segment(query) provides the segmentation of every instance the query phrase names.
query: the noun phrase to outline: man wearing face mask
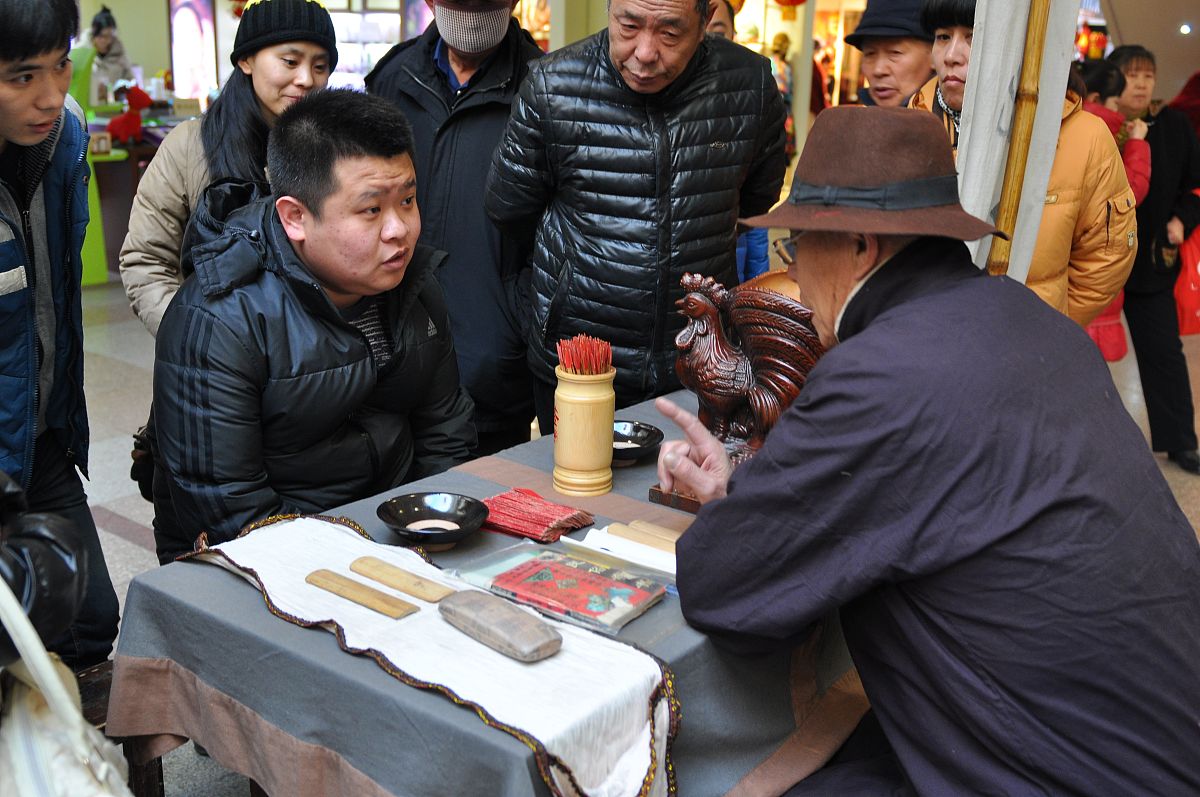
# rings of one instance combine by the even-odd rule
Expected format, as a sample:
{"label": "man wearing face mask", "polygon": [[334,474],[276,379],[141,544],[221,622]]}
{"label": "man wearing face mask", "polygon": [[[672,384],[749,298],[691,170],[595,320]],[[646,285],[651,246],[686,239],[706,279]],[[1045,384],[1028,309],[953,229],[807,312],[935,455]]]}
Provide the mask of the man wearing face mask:
{"label": "man wearing face mask", "polygon": [[532,261],[532,318],[528,339],[539,422],[544,431],[552,424],[556,341],[584,332],[612,343],[618,407],[677,389],[674,338],[684,324],[674,305],[684,294],[679,281],[689,271],[735,285],[736,218],[767,210],[777,199],[784,175],[784,106],[766,59],[726,39],[704,35],[719,0],[610,0],[608,28],[531,65],[488,176],[486,205],[491,218],[504,229],[537,232]]}
{"label": "man wearing face mask", "polygon": [[422,36],[397,44],[366,78],[367,90],[395,102],[412,124],[418,199],[422,220],[421,242],[450,255],[437,273],[448,305],[462,382],[474,400],[479,443],[474,453],[483,456],[528,440],[533,409],[533,395],[519,320],[524,313],[519,284],[528,285],[526,267],[531,243],[503,235],[485,214],[482,197],[492,153],[509,118],[511,104],[527,71],[527,62],[543,53],[511,14],[518,0],[425,0],[435,17]]}

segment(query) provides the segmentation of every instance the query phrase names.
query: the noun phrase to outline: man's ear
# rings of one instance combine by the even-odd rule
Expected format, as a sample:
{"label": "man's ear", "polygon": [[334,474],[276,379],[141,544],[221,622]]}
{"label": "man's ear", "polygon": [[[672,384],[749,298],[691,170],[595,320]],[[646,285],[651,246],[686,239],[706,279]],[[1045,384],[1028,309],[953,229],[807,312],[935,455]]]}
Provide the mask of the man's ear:
{"label": "man's ear", "polygon": [[702,18],[701,27],[701,31],[706,31],[708,25],[711,21],[717,8],[717,4],[722,0],[710,0],[706,11]]}
{"label": "man's ear", "polygon": [[282,225],[289,239],[297,243],[305,241],[307,237],[305,223],[310,214],[305,205],[295,198],[290,196],[282,196],[276,199],[275,206]]}
{"label": "man's ear", "polygon": [[881,251],[879,237],[873,234],[859,233],[852,236],[855,244],[853,276],[855,280],[860,280],[866,277],[879,262]]}

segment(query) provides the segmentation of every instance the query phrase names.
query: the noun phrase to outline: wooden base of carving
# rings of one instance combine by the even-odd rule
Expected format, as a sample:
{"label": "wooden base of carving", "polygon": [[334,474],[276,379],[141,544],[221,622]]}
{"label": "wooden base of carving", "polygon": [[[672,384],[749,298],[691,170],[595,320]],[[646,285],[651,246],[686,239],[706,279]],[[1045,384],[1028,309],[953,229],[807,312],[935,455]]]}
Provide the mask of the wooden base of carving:
{"label": "wooden base of carving", "polygon": [[664,492],[659,484],[655,484],[649,488],[649,501],[658,504],[694,514],[699,510],[701,504],[695,497],[677,492]]}

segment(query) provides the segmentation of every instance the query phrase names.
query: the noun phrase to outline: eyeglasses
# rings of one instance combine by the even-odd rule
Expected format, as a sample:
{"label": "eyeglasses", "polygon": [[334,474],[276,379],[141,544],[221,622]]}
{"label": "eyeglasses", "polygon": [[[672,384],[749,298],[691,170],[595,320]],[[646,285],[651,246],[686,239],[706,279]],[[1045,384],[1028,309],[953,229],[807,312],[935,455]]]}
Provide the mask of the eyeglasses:
{"label": "eyeglasses", "polygon": [[775,239],[771,244],[773,249],[785,266],[791,266],[795,261],[795,242],[806,234],[808,231],[802,231],[788,237]]}

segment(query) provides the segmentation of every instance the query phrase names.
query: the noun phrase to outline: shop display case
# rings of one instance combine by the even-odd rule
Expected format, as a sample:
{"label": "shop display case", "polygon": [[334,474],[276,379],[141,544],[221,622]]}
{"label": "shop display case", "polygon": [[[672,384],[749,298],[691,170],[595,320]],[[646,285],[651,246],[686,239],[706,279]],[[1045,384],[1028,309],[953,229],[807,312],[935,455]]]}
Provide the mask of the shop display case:
{"label": "shop display case", "polygon": [[514,15],[518,18],[522,28],[529,32],[537,44],[545,51],[549,51],[550,41],[551,11],[549,0],[521,0],[514,11]]}
{"label": "shop display case", "polygon": [[365,77],[380,59],[399,41],[420,35],[433,17],[424,0],[342,0],[327,3],[337,36],[339,55],[338,66],[330,81],[330,86],[347,86],[362,88]]}
{"label": "shop display case", "polygon": [[370,12],[331,12],[337,38],[339,57],[337,68],[330,80],[329,86],[350,86],[361,88],[365,77],[379,60],[401,39],[402,28],[401,17],[398,13]]}

